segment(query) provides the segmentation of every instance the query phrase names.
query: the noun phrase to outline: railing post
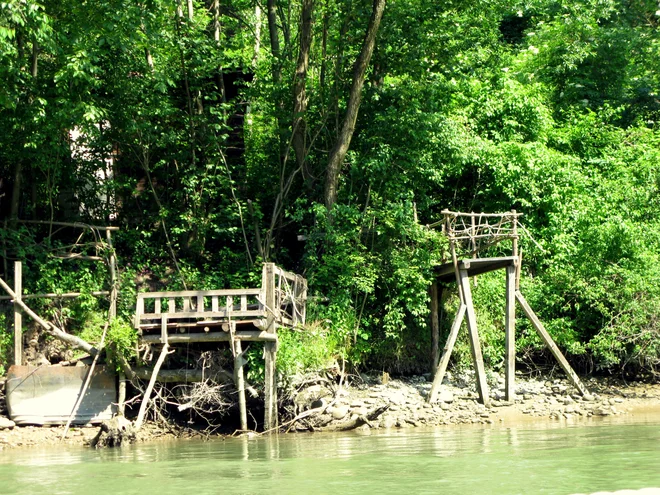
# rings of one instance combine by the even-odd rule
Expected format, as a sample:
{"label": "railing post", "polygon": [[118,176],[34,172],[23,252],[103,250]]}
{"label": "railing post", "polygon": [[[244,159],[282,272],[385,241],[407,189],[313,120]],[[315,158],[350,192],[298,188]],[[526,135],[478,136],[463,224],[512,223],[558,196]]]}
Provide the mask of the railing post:
{"label": "railing post", "polygon": [[20,306],[17,301],[20,301],[22,296],[22,261],[15,261],[14,266],[14,291],[16,296],[14,302],[14,364],[19,366],[22,365],[23,346],[22,327],[22,314]]}

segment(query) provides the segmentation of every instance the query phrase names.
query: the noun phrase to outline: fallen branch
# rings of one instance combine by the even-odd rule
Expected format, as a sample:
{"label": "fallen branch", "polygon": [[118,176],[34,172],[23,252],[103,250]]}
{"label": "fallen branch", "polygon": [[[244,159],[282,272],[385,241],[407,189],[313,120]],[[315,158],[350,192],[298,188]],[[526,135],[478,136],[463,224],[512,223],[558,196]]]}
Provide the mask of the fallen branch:
{"label": "fallen branch", "polygon": [[68,334],[61,329],[51,323],[47,322],[40,317],[25,304],[7,284],[1,277],[0,279],[0,286],[12,297],[14,302],[18,304],[23,310],[26,313],[48,332],[49,334],[58,339],[75,347],[83,350],[93,356],[97,355],[99,351],[93,346],[84,340],[76,336]]}
{"label": "fallen branch", "polygon": [[155,384],[159,371],[168,353],[169,345],[165,343],[152,373],[150,381],[144,394],[142,403],[135,424],[135,431],[138,431],[142,426],[146,412],[147,407],[150,400],[151,393]]}
{"label": "fallen branch", "polygon": [[378,418],[382,414],[389,409],[389,404],[374,409],[365,414],[341,423],[314,429],[315,431],[326,432],[331,432],[346,431],[354,429],[366,424],[372,427],[370,422]]}

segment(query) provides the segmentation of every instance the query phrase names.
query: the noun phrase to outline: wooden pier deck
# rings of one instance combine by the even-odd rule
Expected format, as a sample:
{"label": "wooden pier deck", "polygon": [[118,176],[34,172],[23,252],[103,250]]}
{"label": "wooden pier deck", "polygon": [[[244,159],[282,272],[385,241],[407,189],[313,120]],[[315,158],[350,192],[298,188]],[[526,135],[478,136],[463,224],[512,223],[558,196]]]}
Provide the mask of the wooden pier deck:
{"label": "wooden pier deck", "polygon": [[155,364],[154,375],[158,372],[170,345],[193,343],[215,343],[228,342],[234,356],[235,372],[235,382],[239,395],[242,428],[247,430],[247,421],[243,367],[245,362],[241,341],[264,342],[265,373],[264,394],[265,406],[264,429],[269,430],[277,426],[277,391],[275,379],[275,365],[278,342],[277,331],[279,327],[291,328],[305,323],[306,313],[307,281],[301,276],[284,270],[271,263],[265,263],[262,274],[262,285],[258,288],[138,293],[134,323],[140,344],[161,345],[162,358]]}

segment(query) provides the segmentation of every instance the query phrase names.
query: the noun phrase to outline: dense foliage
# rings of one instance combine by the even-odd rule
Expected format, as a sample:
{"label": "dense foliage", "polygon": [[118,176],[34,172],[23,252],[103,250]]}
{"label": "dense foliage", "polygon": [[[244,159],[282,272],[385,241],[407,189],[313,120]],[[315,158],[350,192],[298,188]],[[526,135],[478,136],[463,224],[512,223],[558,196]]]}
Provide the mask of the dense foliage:
{"label": "dense foliage", "polygon": [[[10,280],[13,260],[26,260],[25,287],[31,292],[95,291],[107,286],[106,271],[90,263],[52,258],[75,241],[79,232],[20,222],[28,219],[76,221],[120,226],[115,243],[121,267],[120,317],[129,322],[136,287],[215,288],[247,286],[259,281],[261,261],[269,259],[306,275],[310,281],[312,329],[328,345],[323,350],[294,335],[286,338],[291,348],[282,360],[293,371],[297,362],[319,364],[331,356],[397,371],[426,371],[429,367],[428,287],[433,266],[446,259],[446,240],[423,225],[439,220],[442,208],[466,211],[521,211],[525,216],[523,290],[571,361],[585,369],[656,371],[660,365],[660,92],[660,14],[656,0],[539,0],[504,2],[389,0],[366,72],[355,130],[338,177],[336,202],[327,202],[329,157],[340,143],[357,71],[353,72],[378,0],[270,0],[265,4],[249,0],[127,1],[7,0],[0,3],[0,194],[2,277]],[[503,275],[480,277],[474,292],[489,365],[499,367],[503,340]],[[40,307],[74,330],[83,331],[90,314],[105,307],[90,295],[64,307]],[[527,361],[541,357],[541,344],[521,321],[518,356]],[[8,358],[10,317],[0,316],[0,365]],[[444,308],[450,322],[456,296],[449,296]],[[310,354],[297,354],[295,347],[310,348]]]}

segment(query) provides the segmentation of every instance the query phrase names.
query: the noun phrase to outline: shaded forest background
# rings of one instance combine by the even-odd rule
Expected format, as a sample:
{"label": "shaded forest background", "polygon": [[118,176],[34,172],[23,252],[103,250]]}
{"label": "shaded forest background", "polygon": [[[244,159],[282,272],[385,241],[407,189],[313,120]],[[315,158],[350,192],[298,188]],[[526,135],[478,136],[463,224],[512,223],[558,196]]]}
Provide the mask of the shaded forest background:
{"label": "shaded forest background", "polygon": [[[35,308],[72,332],[98,336],[106,303],[89,295],[109,285],[103,265],[62,258],[75,243],[77,251],[97,255],[80,232],[22,220],[73,221],[121,227],[114,240],[121,272],[119,315],[129,328],[137,290],[258,286],[262,261],[274,261],[309,278],[311,298],[306,331],[282,334],[281,366],[291,370],[342,357],[356,364],[400,373],[430,370],[429,284],[432,266],[445,260],[447,245],[440,234],[423,226],[440,219],[442,209],[496,212],[517,209],[529,233],[520,240],[526,257],[521,288],[571,362],[580,370],[655,374],[660,368],[660,61],[660,7],[655,0],[426,1],[422,0],[192,0],[183,2],[107,0],[4,0],[0,8],[0,272],[11,281],[14,260],[23,260],[26,292],[85,292],[76,302],[35,302]],[[503,273],[480,277],[474,292],[487,363],[496,370],[502,365],[504,299]],[[522,364],[544,362],[542,345],[521,318],[517,346]],[[11,358],[11,319],[7,303],[0,319],[0,370]],[[456,296],[445,298],[445,332],[456,306]],[[469,359],[467,342],[458,343],[458,361]]]}

